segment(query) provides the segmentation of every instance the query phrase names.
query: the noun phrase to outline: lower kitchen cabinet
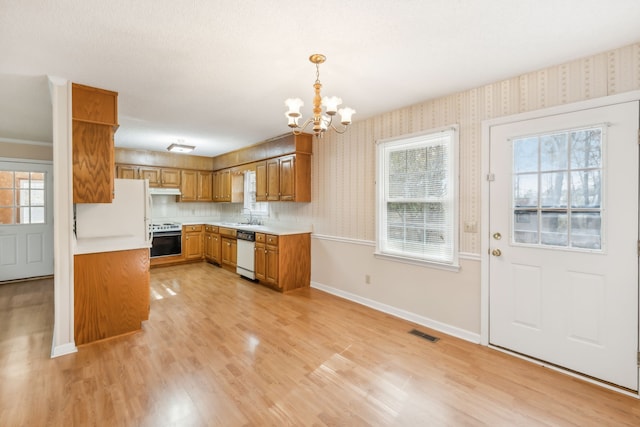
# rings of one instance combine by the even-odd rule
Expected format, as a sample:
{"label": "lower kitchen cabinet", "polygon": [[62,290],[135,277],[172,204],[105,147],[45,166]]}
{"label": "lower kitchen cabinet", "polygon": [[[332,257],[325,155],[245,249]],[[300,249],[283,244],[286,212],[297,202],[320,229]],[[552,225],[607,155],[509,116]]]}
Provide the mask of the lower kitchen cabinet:
{"label": "lower kitchen cabinet", "polygon": [[132,250],[74,255],[74,338],[77,345],[85,344],[96,341],[135,331],[141,329],[141,322],[148,319],[150,306],[149,250],[145,248]]}
{"label": "lower kitchen cabinet", "polygon": [[256,233],[255,258],[255,276],[260,282],[273,288],[284,292],[294,289],[310,286],[310,233],[277,236],[263,233]]}
{"label": "lower kitchen cabinet", "polygon": [[203,225],[187,225],[183,227],[183,252],[186,260],[198,260],[202,259],[204,254],[203,235]]}
{"label": "lower kitchen cabinet", "polygon": [[220,264],[221,262],[220,254],[221,250],[221,241],[218,226],[207,225],[205,226],[204,251],[205,259],[210,262]]}
{"label": "lower kitchen cabinet", "polygon": [[237,241],[238,240],[226,237],[222,237],[221,242],[221,263],[224,265],[235,268],[237,264]]}
{"label": "lower kitchen cabinet", "polygon": [[221,240],[220,261],[221,265],[231,270],[235,271],[237,264],[237,250],[236,229],[224,227],[219,227],[219,232]]}

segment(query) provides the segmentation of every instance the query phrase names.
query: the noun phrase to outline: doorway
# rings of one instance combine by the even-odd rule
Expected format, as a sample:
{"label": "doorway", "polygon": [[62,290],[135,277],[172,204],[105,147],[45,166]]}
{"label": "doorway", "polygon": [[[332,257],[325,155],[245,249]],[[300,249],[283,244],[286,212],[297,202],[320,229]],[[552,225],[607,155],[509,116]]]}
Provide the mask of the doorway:
{"label": "doorway", "polygon": [[54,271],[53,260],[53,226],[52,163],[39,163],[4,161],[0,163],[0,281],[5,281],[52,275]]}

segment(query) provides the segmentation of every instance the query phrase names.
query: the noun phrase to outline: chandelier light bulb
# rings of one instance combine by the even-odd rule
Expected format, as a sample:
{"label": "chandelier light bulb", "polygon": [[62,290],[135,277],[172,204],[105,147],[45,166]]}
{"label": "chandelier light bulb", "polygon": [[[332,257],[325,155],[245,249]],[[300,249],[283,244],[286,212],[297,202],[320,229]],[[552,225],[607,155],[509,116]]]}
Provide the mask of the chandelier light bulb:
{"label": "chandelier light bulb", "polygon": [[286,100],[285,99],[285,104],[288,108],[289,109],[286,114],[288,117],[292,118],[299,117],[301,116],[300,109],[304,104],[304,102],[299,98],[290,98]]}
{"label": "chandelier light bulb", "polygon": [[290,116],[288,112],[287,112],[284,114],[286,118],[287,116],[288,122],[288,126],[292,128],[294,128],[298,127],[298,121],[299,117],[294,117]]}
{"label": "chandelier light bulb", "polygon": [[342,99],[338,97],[335,96],[327,97],[326,96],[322,98],[322,104],[325,108],[326,115],[327,114],[331,116],[335,115],[338,109],[338,106],[342,103]]}
{"label": "chandelier light bulb", "polygon": [[342,108],[337,112],[340,114],[341,118],[341,122],[343,125],[347,125],[351,124],[352,120],[352,115],[356,113],[354,109],[347,107],[343,108]]}

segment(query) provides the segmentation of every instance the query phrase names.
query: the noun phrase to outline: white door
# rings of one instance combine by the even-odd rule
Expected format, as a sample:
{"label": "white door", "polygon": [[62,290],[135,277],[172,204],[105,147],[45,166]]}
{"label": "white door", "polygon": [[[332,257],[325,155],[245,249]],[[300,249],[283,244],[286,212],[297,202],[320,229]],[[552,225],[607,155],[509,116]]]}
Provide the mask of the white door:
{"label": "white door", "polygon": [[9,162],[0,162],[0,281],[10,280],[49,275],[53,274],[53,237],[52,164]]}
{"label": "white door", "polygon": [[633,390],[638,390],[637,352],[638,347],[638,101],[495,126],[490,129],[490,181],[489,343]]}

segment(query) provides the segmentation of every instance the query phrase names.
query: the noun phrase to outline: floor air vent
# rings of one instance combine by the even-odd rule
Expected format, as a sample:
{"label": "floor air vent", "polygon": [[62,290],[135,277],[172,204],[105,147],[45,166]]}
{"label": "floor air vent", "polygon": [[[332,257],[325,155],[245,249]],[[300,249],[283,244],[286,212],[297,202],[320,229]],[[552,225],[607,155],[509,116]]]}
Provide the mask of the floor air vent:
{"label": "floor air vent", "polygon": [[427,340],[431,342],[436,342],[440,339],[415,329],[412,329],[409,333]]}

